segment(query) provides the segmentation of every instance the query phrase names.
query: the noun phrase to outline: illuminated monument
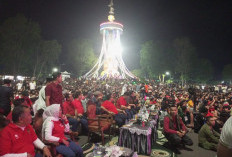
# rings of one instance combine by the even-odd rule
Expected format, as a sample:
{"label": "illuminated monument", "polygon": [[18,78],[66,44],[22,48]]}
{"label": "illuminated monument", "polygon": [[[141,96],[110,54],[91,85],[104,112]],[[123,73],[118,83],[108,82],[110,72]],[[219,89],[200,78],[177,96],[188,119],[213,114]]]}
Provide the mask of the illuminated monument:
{"label": "illuminated monument", "polygon": [[135,76],[128,70],[123,61],[122,56],[122,49],[121,45],[120,36],[123,32],[123,25],[114,21],[115,19],[114,15],[113,0],[111,0],[110,5],[109,3],[110,12],[109,10],[108,22],[105,22],[100,25],[100,31],[103,37],[103,40],[101,52],[99,58],[97,62],[90,71],[83,76],[85,78],[118,78],[122,79],[129,78],[135,78]]}

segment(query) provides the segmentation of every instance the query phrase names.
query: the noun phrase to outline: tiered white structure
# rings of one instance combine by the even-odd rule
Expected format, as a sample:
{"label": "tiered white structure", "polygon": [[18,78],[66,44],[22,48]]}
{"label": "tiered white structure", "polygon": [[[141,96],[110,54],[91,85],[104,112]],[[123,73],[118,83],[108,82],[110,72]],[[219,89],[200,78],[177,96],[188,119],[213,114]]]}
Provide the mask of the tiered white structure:
{"label": "tiered white structure", "polygon": [[85,78],[117,78],[121,79],[130,78],[135,78],[135,76],[128,70],[123,61],[122,56],[122,49],[121,44],[120,37],[123,32],[123,25],[114,21],[115,19],[114,15],[113,0],[111,0],[110,5],[109,3],[110,12],[109,10],[108,22],[105,22],[100,25],[100,31],[103,36],[103,40],[101,52],[99,58],[97,62],[90,71],[83,76]]}

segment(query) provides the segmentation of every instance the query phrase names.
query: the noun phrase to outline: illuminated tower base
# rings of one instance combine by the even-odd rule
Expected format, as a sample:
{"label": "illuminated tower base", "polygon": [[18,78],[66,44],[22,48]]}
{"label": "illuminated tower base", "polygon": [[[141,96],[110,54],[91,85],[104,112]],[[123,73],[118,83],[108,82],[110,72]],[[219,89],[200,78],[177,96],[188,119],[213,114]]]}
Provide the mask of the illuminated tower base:
{"label": "illuminated tower base", "polygon": [[135,76],[128,70],[123,61],[122,56],[122,49],[121,45],[120,36],[122,34],[123,30],[123,25],[114,21],[114,15],[113,2],[112,0],[110,6],[109,4],[110,10],[110,15],[108,16],[109,22],[102,23],[100,26],[100,31],[103,37],[103,40],[101,52],[99,58],[97,62],[91,70],[82,77],[86,78],[115,78],[122,79],[131,78],[135,78]]}

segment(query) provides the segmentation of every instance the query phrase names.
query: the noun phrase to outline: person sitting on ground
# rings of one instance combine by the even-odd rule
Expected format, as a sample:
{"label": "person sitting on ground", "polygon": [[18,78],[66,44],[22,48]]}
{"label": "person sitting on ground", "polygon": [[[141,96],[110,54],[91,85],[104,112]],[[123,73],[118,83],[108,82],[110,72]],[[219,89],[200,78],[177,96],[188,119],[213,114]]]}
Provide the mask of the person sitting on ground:
{"label": "person sitting on ground", "polygon": [[223,126],[224,124],[230,116],[230,106],[223,106],[222,110],[219,117],[220,118],[216,118],[215,125],[213,127],[214,130],[220,134]]}
{"label": "person sitting on ground", "polygon": [[217,149],[217,145],[219,141],[220,134],[216,132],[213,128],[213,127],[215,124],[215,118],[211,116],[210,116],[206,118],[206,124],[203,125],[199,132],[198,138],[199,146],[209,150],[213,150],[216,151]]}
{"label": "person sitting on ground", "polygon": [[232,117],[230,117],[225,123],[222,129],[222,130],[218,146],[217,151],[217,157],[230,157],[232,153],[232,130],[231,132],[232,126]]}
{"label": "person sitting on ground", "polygon": [[44,156],[51,157],[52,157],[50,152],[48,148],[42,143],[40,139],[38,139],[34,130],[30,124],[31,124],[32,120],[31,111],[28,106],[20,105],[13,109],[12,116],[13,123],[11,123],[3,129],[0,135],[0,156],[9,157],[36,157],[43,156],[40,154],[35,154],[35,146],[43,151]]}
{"label": "person sitting on ground", "polygon": [[187,108],[186,103],[182,102],[184,103],[180,103],[180,106],[178,108],[178,114],[182,119],[182,120],[186,126],[187,125],[190,124],[190,113]]}
{"label": "person sitting on ground", "polygon": [[189,99],[187,104],[188,108],[188,112],[190,113],[190,124],[187,125],[187,127],[192,128],[194,128],[194,117],[193,112],[194,104],[193,100]]}
{"label": "person sitting on ground", "polygon": [[164,118],[164,134],[167,139],[168,139],[169,143],[170,143],[174,146],[189,145],[189,146],[193,145],[193,143],[191,139],[186,135],[187,131],[186,127],[183,122],[181,118],[177,113],[177,107],[174,105],[170,105],[170,113],[166,116]]}
{"label": "person sitting on ground", "polygon": [[208,112],[208,109],[204,107],[203,107],[199,109],[199,113],[194,117],[194,132],[197,133],[200,131],[201,127],[205,124],[206,120],[205,118]]}
{"label": "person sitting on ground", "polygon": [[220,121],[222,121],[223,125],[230,117],[231,107],[228,105],[224,105],[220,114]]}
{"label": "person sitting on ground", "polygon": [[59,144],[60,145],[56,146],[56,150],[58,153],[68,157],[77,157],[75,156],[81,157],[83,156],[83,152],[80,146],[78,145],[74,142],[66,138],[64,133],[67,132],[69,132],[69,123],[67,117],[64,115],[62,115],[62,111],[60,105],[58,104],[53,104],[49,106],[44,110],[44,114],[46,115],[46,118],[43,124],[42,131],[42,138],[47,141],[52,142],[58,142]]}

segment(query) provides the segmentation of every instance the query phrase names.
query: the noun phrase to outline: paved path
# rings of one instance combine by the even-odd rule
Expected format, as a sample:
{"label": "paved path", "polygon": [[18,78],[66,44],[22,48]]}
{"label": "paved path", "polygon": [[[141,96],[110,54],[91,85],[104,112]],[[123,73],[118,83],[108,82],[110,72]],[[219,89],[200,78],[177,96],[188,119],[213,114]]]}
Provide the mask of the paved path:
{"label": "paved path", "polygon": [[198,134],[197,134],[192,131],[188,133],[188,136],[192,139],[194,144],[192,145],[194,146],[189,146],[187,147],[193,150],[193,151],[180,150],[181,154],[176,156],[181,157],[216,157],[216,152],[212,151],[206,150],[198,146]]}

